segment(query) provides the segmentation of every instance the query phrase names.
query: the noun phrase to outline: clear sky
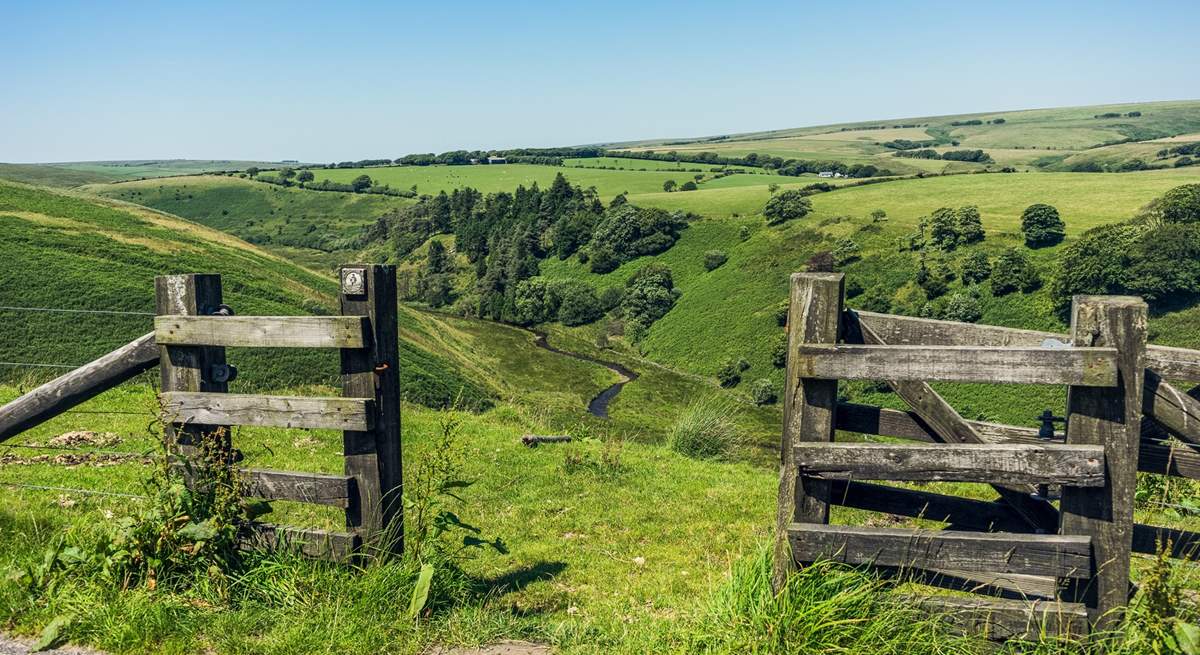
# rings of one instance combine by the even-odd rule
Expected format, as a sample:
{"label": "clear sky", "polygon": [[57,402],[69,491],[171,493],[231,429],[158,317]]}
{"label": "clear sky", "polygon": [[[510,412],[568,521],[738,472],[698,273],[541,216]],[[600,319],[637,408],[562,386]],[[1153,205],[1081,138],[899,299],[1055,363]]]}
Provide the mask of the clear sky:
{"label": "clear sky", "polygon": [[1113,102],[1197,98],[1200,94],[1200,2],[1175,2],[833,2],[688,1],[436,2],[73,2],[0,0],[0,162],[159,158],[296,159],[319,162],[457,149],[566,145],[660,137],[706,135],[859,120]]}

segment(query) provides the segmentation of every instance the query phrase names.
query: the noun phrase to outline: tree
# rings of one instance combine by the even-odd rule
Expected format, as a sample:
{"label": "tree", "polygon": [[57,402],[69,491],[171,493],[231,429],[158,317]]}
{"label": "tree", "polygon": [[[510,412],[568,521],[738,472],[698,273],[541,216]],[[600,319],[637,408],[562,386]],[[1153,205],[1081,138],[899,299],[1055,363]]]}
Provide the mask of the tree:
{"label": "tree", "polygon": [[969,244],[978,242],[984,240],[985,234],[982,224],[981,215],[977,206],[973,205],[960,207],[957,211],[957,218],[959,239],[963,243]]}
{"label": "tree", "polygon": [[1200,222],[1200,184],[1189,184],[1172,188],[1163,195],[1158,204],[1162,214],[1162,220],[1167,223],[1191,223]]}
{"label": "tree", "polygon": [[870,217],[873,223],[883,222],[887,220],[887,214],[885,210],[881,209],[876,209],[871,212]]}
{"label": "tree", "polygon": [[679,191],[694,191],[698,189],[696,182],[691,180],[689,180],[679,187]]}
{"label": "tree", "polygon": [[1022,231],[1024,235],[1026,245],[1031,248],[1037,248],[1054,245],[1062,241],[1065,234],[1065,225],[1055,207],[1041,203],[1028,206],[1022,214]]}
{"label": "tree", "polygon": [[560,299],[557,316],[560,322],[567,326],[576,326],[591,323],[600,318],[603,314],[598,297],[593,287],[585,283],[578,282],[560,287]]}
{"label": "tree", "polygon": [[999,296],[1016,291],[1029,292],[1037,289],[1041,283],[1040,277],[1025,254],[1015,249],[1008,249],[1000,255],[993,269],[991,279],[991,286],[994,295]]}
{"label": "tree", "polygon": [[671,270],[662,264],[652,263],[641,268],[626,281],[625,290],[621,303],[624,316],[629,320],[638,322],[648,327],[661,318],[672,309],[679,294],[674,288]]}
{"label": "tree", "polygon": [[762,213],[766,218],[768,225],[778,225],[790,220],[802,218],[812,211],[811,201],[798,190],[793,189],[772,196],[767,202]]}
{"label": "tree", "polygon": [[987,279],[991,274],[991,265],[986,254],[979,250],[975,250],[968,255],[964,260],[962,265],[961,276],[962,281],[966,284],[977,284]]}
{"label": "tree", "polygon": [[935,246],[948,250],[953,250],[958,244],[960,237],[958,229],[958,221],[957,212],[949,207],[943,207],[934,211],[929,218],[930,241]]}
{"label": "tree", "polygon": [[973,293],[960,292],[950,295],[941,316],[944,320],[974,323],[981,319],[983,313],[979,299]]}
{"label": "tree", "polygon": [[298,173],[296,180],[300,183],[306,183],[314,181],[315,177],[313,173],[309,170],[303,170]]}
{"label": "tree", "polygon": [[278,174],[278,178],[284,181],[285,183],[295,176],[296,174],[295,170],[289,167],[284,167],[279,170]]}
{"label": "tree", "polygon": [[437,308],[450,304],[452,291],[451,277],[453,270],[453,265],[441,241],[431,240],[429,246],[425,264],[418,282],[418,292],[423,300],[432,307]]}
{"label": "tree", "polygon": [[664,192],[670,192],[674,191],[678,184],[673,180],[668,180],[664,182],[662,187]]}
{"label": "tree", "polygon": [[764,378],[760,378],[752,383],[750,389],[752,398],[755,404],[760,406],[764,405],[775,404],[778,399],[778,392],[774,383],[768,379]]}
{"label": "tree", "polygon": [[780,188],[778,184],[773,182],[768,185],[768,190],[771,195],[774,195]]}
{"label": "tree", "polygon": [[373,182],[369,176],[364,174],[357,177],[351,182],[351,186],[354,192],[361,192],[372,186]]}
{"label": "tree", "polygon": [[728,258],[726,253],[721,250],[710,250],[705,253],[704,258],[704,265],[706,270],[710,271],[714,270],[724,264]]}

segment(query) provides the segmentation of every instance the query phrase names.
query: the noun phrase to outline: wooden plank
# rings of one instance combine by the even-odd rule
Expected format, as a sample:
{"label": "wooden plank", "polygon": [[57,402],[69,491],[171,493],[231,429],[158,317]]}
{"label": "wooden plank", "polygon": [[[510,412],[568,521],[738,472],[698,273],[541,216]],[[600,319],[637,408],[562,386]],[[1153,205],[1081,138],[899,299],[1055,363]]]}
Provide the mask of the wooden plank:
{"label": "wooden plank", "polygon": [[[950,443],[985,443],[973,425],[964,419],[924,381],[899,381],[889,380],[888,384],[895,392],[930,429],[939,441]],[[1056,531],[1058,523],[1058,512],[1049,502],[1032,495],[1037,492],[1036,486],[992,484],[1002,499],[1013,507],[1033,529],[1045,531]],[[866,324],[860,321],[846,328],[846,341],[883,345],[881,338]]]}
{"label": "wooden plank", "polygon": [[1027,600],[1052,600],[1057,598],[1058,586],[1055,578],[1047,576],[1034,576],[1021,574],[976,572],[944,570],[893,569],[874,567],[873,571],[898,581],[915,583],[940,588],[1000,598]]}
{"label": "wooden plank", "polygon": [[368,316],[370,329],[364,348],[343,348],[340,353],[344,397],[374,399],[375,416],[370,430],[344,430],[343,439],[345,475],[356,478],[357,490],[346,513],[347,525],[379,551],[398,553],[403,552],[399,347],[395,267],[383,265],[342,266],[338,273],[341,281],[340,308],[344,316]]}
{"label": "wooden plank", "polygon": [[[900,345],[962,345],[1038,347],[1049,338],[1066,344],[1072,337],[1067,334],[901,316],[862,311],[846,311],[847,325],[861,321],[867,323],[885,342]],[[1146,367],[1154,370],[1167,379],[1200,381],[1200,350],[1148,344],[1146,351]]]}
{"label": "wooden plank", "polygon": [[1200,402],[1165,381],[1159,373],[1148,369],[1145,373],[1142,401],[1143,412],[1170,433],[1182,440],[1195,444],[1200,444]]}
{"label": "wooden plank", "polygon": [[335,475],[262,469],[240,469],[239,473],[243,482],[242,495],[269,500],[284,500],[346,508],[353,489],[354,479],[344,475]]}
{"label": "wooden plank", "polygon": [[802,345],[814,343],[835,344],[839,337],[842,310],[844,275],[836,273],[798,273],[791,276],[788,327],[788,358],[784,395],[784,426],[781,438],[781,462],[772,576],[773,589],[782,589],[788,574],[797,568],[787,534],[787,527],[794,522],[827,523],[830,505],[824,500],[829,494],[828,482],[805,479],[799,476],[793,461],[793,445],[806,442],[830,443],[834,437],[834,416],[837,400],[837,381],[802,378],[798,368],[798,351]]}
{"label": "wooden plank", "polygon": [[[212,367],[226,364],[225,349],[221,347],[169,345],[157,341],[160,351],[161,388],[163,392],[186,392],[225,393],[228,389],[227,383],[213,381],[210,374]],[[187,316],[200,314],[203,310],[219,306],[223,301],[220,275],[171,275],[155,277],[156,312],[161,315]],[[167,423],[165,427],[165,436],[172,451],[184,456],[191,454],[196,445],[207,439],[217,439],[216,449],[232,452],[229,431],[225,425],[194,423],[183,425]]]}
{"label": "wooden plank", "polygon": [[914,481],[997,482],[1011,484],[1067,484],[1090,487],[1102,486],[1105,480],[1104,447],[1051,444],[941,444],[931,445],[864,443],[801,444],[795,446],[794,457],[801,475],[832,479]]}
{"label": "wooden plank", "polygon": [[1004,502],[978,500],[920,490],[855,481],[837,480],[830,484],[830,494],[826,500],[831,504],[871,511],[948,523],[954,529],[1013,532],[1028,532],[1030,526]]}
{"label": "wooden plank", "polygon": [[1063,487],[1061,502],[1061,533],[1065,535],[1086,535],[1091,536],[1097,568],[1094,579],[1075,582],[1067,589],[1065,599],[1088,605],[1094,628],[1104,630],[1116,626],[1128,601],[1135,489],[1142,415],[1147,319],[1147,306],[1140,298],[1124,297],[1079,296],[1074,299],[1072,314],[1072,335],[1076,345],[1117,347],[1120,385],[1114,388],[1071,386],[1068,391],[1067,443],[1079,445],[1102,445],[1106,450],[1107,484],[1097,488]]}
{"label": "wooden plank", "polygon": [[797,523],[789,526],[788,535],[798,562],[826,559],[853,565],[868,564],[900,568],[941,569],[993,573],[1012,573],[1069,578],[1087,578],[1092,574],[1091,541],[1087,536],[969,532],[896,528],[877,528]]}
{"label": "wooden plank", "polygon": [[161,393],[163,416],[168,422],[183,423],[205,423],[292,428],[348,430],[370,430],[374,419],[374,399],[270,396],[181,392]]}
{"label": "wooden plank", "polygon": [[228,347],[348,348],[364,348],[367,318],[363,316],[295,316],[273,317],[241,316],[194,316],[166,315],[155,319],[156,340],[161,345],[223,346]]}
{"label": "wooden plank", "polygon": [[1116,384],[1115,350],[1108,348],[1063,348],[1059,349],[974,346],[814,345],[804,345],[798,351],[798,369],[801,376],[825,379],[873,379],[991,383],[1062,384],[1110,387]]}
{"label": "wooden plank", "polygon": [[911,603],[928,611],[940,615],[955,628],[965,632],[984,635],[988,638],[999,641],[1020,638],[1034,640],[1044,637],[1080,637],[1088,634],[1088,613],[1082,604],[1047,601],[1032,601],[936,596],[911,598]]}
{"label": "wooden plank", "polygon": [[152,332],[124,346],[46,383],[0,407],[0,442],[52,418],[158,365],[160,353]]}
{"label": "wooden plank", "polygon": [[1154,526],[1135,523],[1133,527],[1132,552],[1150,555],[1157,555],[1161,548],[1169,548],[1171,557],[1195,560],[1200,560],[1200,533],[1175,528]]}
{"label": "wooden plank", "polygon": [[260,549],[296,549],[304,556],[340,562],[345,562],[352,559],[361,546],[361,540],[357,534],[313,529],[303,529],[283,526],[267,523],[254,523],[244,526],[239,545],[243,550]]}

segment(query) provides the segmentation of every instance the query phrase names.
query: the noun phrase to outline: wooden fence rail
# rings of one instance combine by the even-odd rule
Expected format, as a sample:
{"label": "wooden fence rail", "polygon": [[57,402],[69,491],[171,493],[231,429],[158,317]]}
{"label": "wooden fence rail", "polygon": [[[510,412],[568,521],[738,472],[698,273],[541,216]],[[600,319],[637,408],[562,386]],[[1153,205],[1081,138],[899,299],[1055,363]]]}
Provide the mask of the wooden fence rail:
{"label": "wooden fence rail", "polygon": [[[1166,379],[1200,380],[1200,352],[1146,344],[1146,304],[1137,298],[1088,296],[1075,297],[1070,335],[842,310],[842,275],[812,272],[792,276],[774,584],[781,585],[790,571],[818,558],[873,565],[886,574],[943,587],[1004,596],[1008,600],[935,597],[921,604],[955,612],[963,624],[1006,638],[1040,630],[1072,634],[1115,626],[1128,602],[1130,555],[1169,547],[1172,556],[1195,557],[1200,549],[1200,533],[1135,524],[1132,518],[1137,471],[1200,478],[1200,423],[1200,402],[1175,388]],[[929,386],[930,381],[1057,384],[1068,386],[1065,433],[966,420]],[[861,528],[828,525],[830,504],[948,523],[949,530]],[[904,411],[836,402],[839,379],[882,379],[911,409]],[[866,481],[986,481],[999,493],[996,501],[983,501]],[[919,444],[833,443],[837,430],[907,439]],[[1048,485],[1061,485],[1059,508],[1038,492]]]}

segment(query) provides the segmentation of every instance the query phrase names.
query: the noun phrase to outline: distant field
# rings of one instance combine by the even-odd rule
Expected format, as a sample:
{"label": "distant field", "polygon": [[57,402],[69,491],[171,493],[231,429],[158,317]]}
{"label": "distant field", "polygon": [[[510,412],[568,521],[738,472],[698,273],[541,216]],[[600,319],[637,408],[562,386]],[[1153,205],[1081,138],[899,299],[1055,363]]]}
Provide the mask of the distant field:
{"label": "distant field", "polygon": [[112,180],[122,180],[179,175],[186,175],[216,171],[244,170],[249,167],[276,168],[283,165],[299,167],[298,163],[284,164],[277,162],[271,162],[240,160],[134,160],[124,161],[69,162],[45,164],[51,167],[100,175]]}
{"label": "distant field", "polygon": [[132,202],[178,215],[271,249],[312,267],[327,270],[353,257],[353,240],[362,228],[371,224],[384,213],[415,201],[407,199],[381,195],[310,191],[288,188],[227,176],[190,176],[87,186],[86,190],[104,196]]}
{"label": "distant field", "polygon": [[[627,170],[642,171],[678,171],[683,172],[696,171],[709,172],[713,168],[722,168],[718,165],[689,162],[675,162],[617,157],[595,157],[563,159],[564,167],[589,168],[609,167]],[[733,166],[749,173],[757,173],[771,175],[775,174],[757,167],[741,166]]]}
{"label": "distant field", "polygon": [[[346,183],[363,174],[370,176],[376,183],[387,184],[395,188],[407,189],[416,184],[418,194],[432,194],[464,187],[472,187],[484,193],[513,190],[520,185],[529,186],[535,182],[544,188],[552,183],[557,173],[562,173],[571,183],[585,188],[594,187],[605,201],[622,192],[634,194],[661,190],[664,182],[670,179],[682,184],[686,180],[685,173],[666,170],[608,170],[520,164],[500,165],[400,167],[385,167],[358,169],[321,169],[313,171],[318,181],[325,179]],[[754,175],[756,181],[764,176]]]}
{"label": "distant field", "polygon": [[0,163],[0,179],[34,185],[67,188],[92,183],[110,181],[108,177],[97,173],[73,170],[54,166],[27,164],[12,164]]}

